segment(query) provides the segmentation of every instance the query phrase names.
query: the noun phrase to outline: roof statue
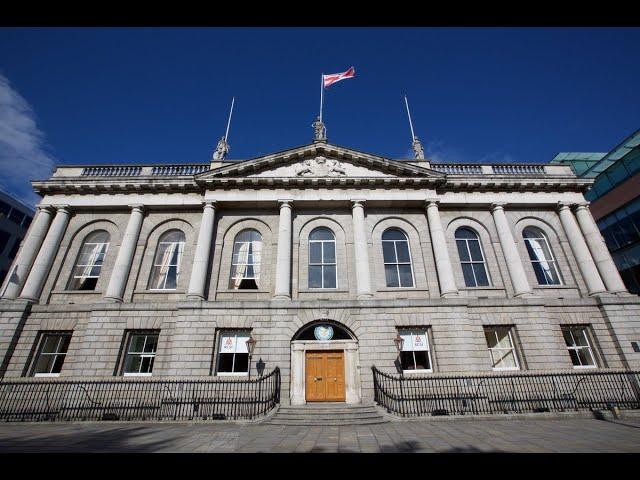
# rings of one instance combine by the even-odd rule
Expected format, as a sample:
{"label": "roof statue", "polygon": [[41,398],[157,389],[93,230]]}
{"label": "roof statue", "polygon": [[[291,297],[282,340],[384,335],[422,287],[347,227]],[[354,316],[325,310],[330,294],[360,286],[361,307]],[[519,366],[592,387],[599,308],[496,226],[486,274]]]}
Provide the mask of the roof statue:
{"label": "roof statue", "polygon": [[416,135],[413,140],[413,148],[415,156],[415,158],[419,160],[423,160],[425,159],[424,154],[424,150],[422,145],[420,141]]}
{"label": "roof statue", "polygon": [[219,161],[223,160],[225,156],[229,151],[230,148],[224,136],[219,140],[219,141],[213,154],[213,160],[219,160]]}
{"label": "roof statue", "polygon": [[318,116],[316,120],[312,125],[314,129],[314,141],[321,141],[325,142],[327,140],[326,133],[326,128],[319,116]]}

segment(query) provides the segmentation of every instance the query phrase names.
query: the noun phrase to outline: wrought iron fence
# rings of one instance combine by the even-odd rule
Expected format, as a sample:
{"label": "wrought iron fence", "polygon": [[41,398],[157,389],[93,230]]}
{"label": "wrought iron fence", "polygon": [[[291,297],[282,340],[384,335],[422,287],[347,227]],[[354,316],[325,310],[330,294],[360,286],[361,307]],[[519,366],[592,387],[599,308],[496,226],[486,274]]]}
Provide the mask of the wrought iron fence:
{"label": "wrought iron fence", "polygon": [[277,366],[272,373],[255,379],[162,380],[118,378],[106,380],[84,381],[37,379],[27,381],[17,380],[0,380],[0,420],[9,421],[101,420],[179,420],[254,419],[267,413],[280,402],[280,372]]}
{"label": "wrought iron fence", "polygon": [[600,371],[539,374],[523,372],[513,373],[499,373],[469,376],[413,375],[394,375],[382,372],[373,366],[374,393],[376,402],[388,411],[402,416],[518,413],[604,409],[615,407],[622,409],[640,409],[640,371],[618,371],[614,372]]}

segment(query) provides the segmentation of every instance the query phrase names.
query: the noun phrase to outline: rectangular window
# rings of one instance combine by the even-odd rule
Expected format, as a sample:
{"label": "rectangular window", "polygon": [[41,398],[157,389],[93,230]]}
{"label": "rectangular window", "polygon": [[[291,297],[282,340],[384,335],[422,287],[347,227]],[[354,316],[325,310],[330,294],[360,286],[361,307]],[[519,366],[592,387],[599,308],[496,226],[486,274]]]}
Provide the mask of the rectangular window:
{"label": "rectangular window", "polygon": [[126,343],[125,357],[123,367],[123,376],[151,376],[155,359],[159,335],[159,331],[130,331]]}
{"label": "rectangular window", "polygon": [[402,367],[402,371],[412,373],[431,372],[432,368],[427,330],[423,328],[415,329],[403,329],[399,330],[399,336],[403,339],[402,348],[400,355]]}
{"label": "rectangular window", "polygon": [[250,330],[243,330],[241,331],[221,331],[219,337],[217,371],[217,375],[248,375],[249,365],[249,356],[246,343],[250,336]]}
{"label": "rectangular window", "polygon": [[519,365],[515,349],[511,331],[511,327],[507,326],[493,327],[495,326],[485,326],[484,330],[492,365],[492,370],[519,370]]}
{"label": "rectangular window", "polygon": [[589,340],[587,331],[589,326],[563,326],[562,331],[565,342],[573,364],[574,368],[596,368],[597,366]]}
{"label": "rectangular window", "polygon": [[54,333],[42,333],[40,337],[40,341],[32,372],[32,375],[38,377],[55,377],[59,376],[61,370],[65,359],[72,334],[72,332],[56,332]]}

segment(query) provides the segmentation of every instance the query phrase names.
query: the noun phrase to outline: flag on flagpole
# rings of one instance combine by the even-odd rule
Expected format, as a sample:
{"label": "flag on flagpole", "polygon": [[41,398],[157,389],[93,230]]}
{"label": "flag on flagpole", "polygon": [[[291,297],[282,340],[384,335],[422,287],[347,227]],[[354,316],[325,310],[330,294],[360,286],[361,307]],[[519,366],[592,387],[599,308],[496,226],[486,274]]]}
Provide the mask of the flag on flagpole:
{"label": "flag on flagpole", "polygon": [[325,88],[339,81],[346,79],[355,77],[355,70],[353,66],[346,71],[341,73],[333,74],[323,75],[323,87]]}

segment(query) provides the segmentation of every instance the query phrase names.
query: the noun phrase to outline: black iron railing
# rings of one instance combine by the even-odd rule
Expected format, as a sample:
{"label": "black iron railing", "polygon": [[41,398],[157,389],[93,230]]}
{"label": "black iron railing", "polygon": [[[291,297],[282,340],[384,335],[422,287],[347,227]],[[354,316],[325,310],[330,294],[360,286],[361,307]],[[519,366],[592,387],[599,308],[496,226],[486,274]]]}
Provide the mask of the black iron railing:
{"label": "black iron railing", "polygon": [[277,367],[270,374],[254,379],[162,380],[119,378],[91,381],[54,380],[48,379],[0,380],[0,420],[9,421],[99,420],[179,420],[254,419],[267,413],[280,402],[280,371]]}
{"label": "black iron railing", "polygon": [[385,373],[373,366],[374,393],[376,402],[390,412],[402,416],[519,413],[561,411],[570,411],[617,408],[622,409],[640,409],[640,371],[603,371],[552,373],[498,373],[468,376],[417,375],[413,374],[403,376]]}

